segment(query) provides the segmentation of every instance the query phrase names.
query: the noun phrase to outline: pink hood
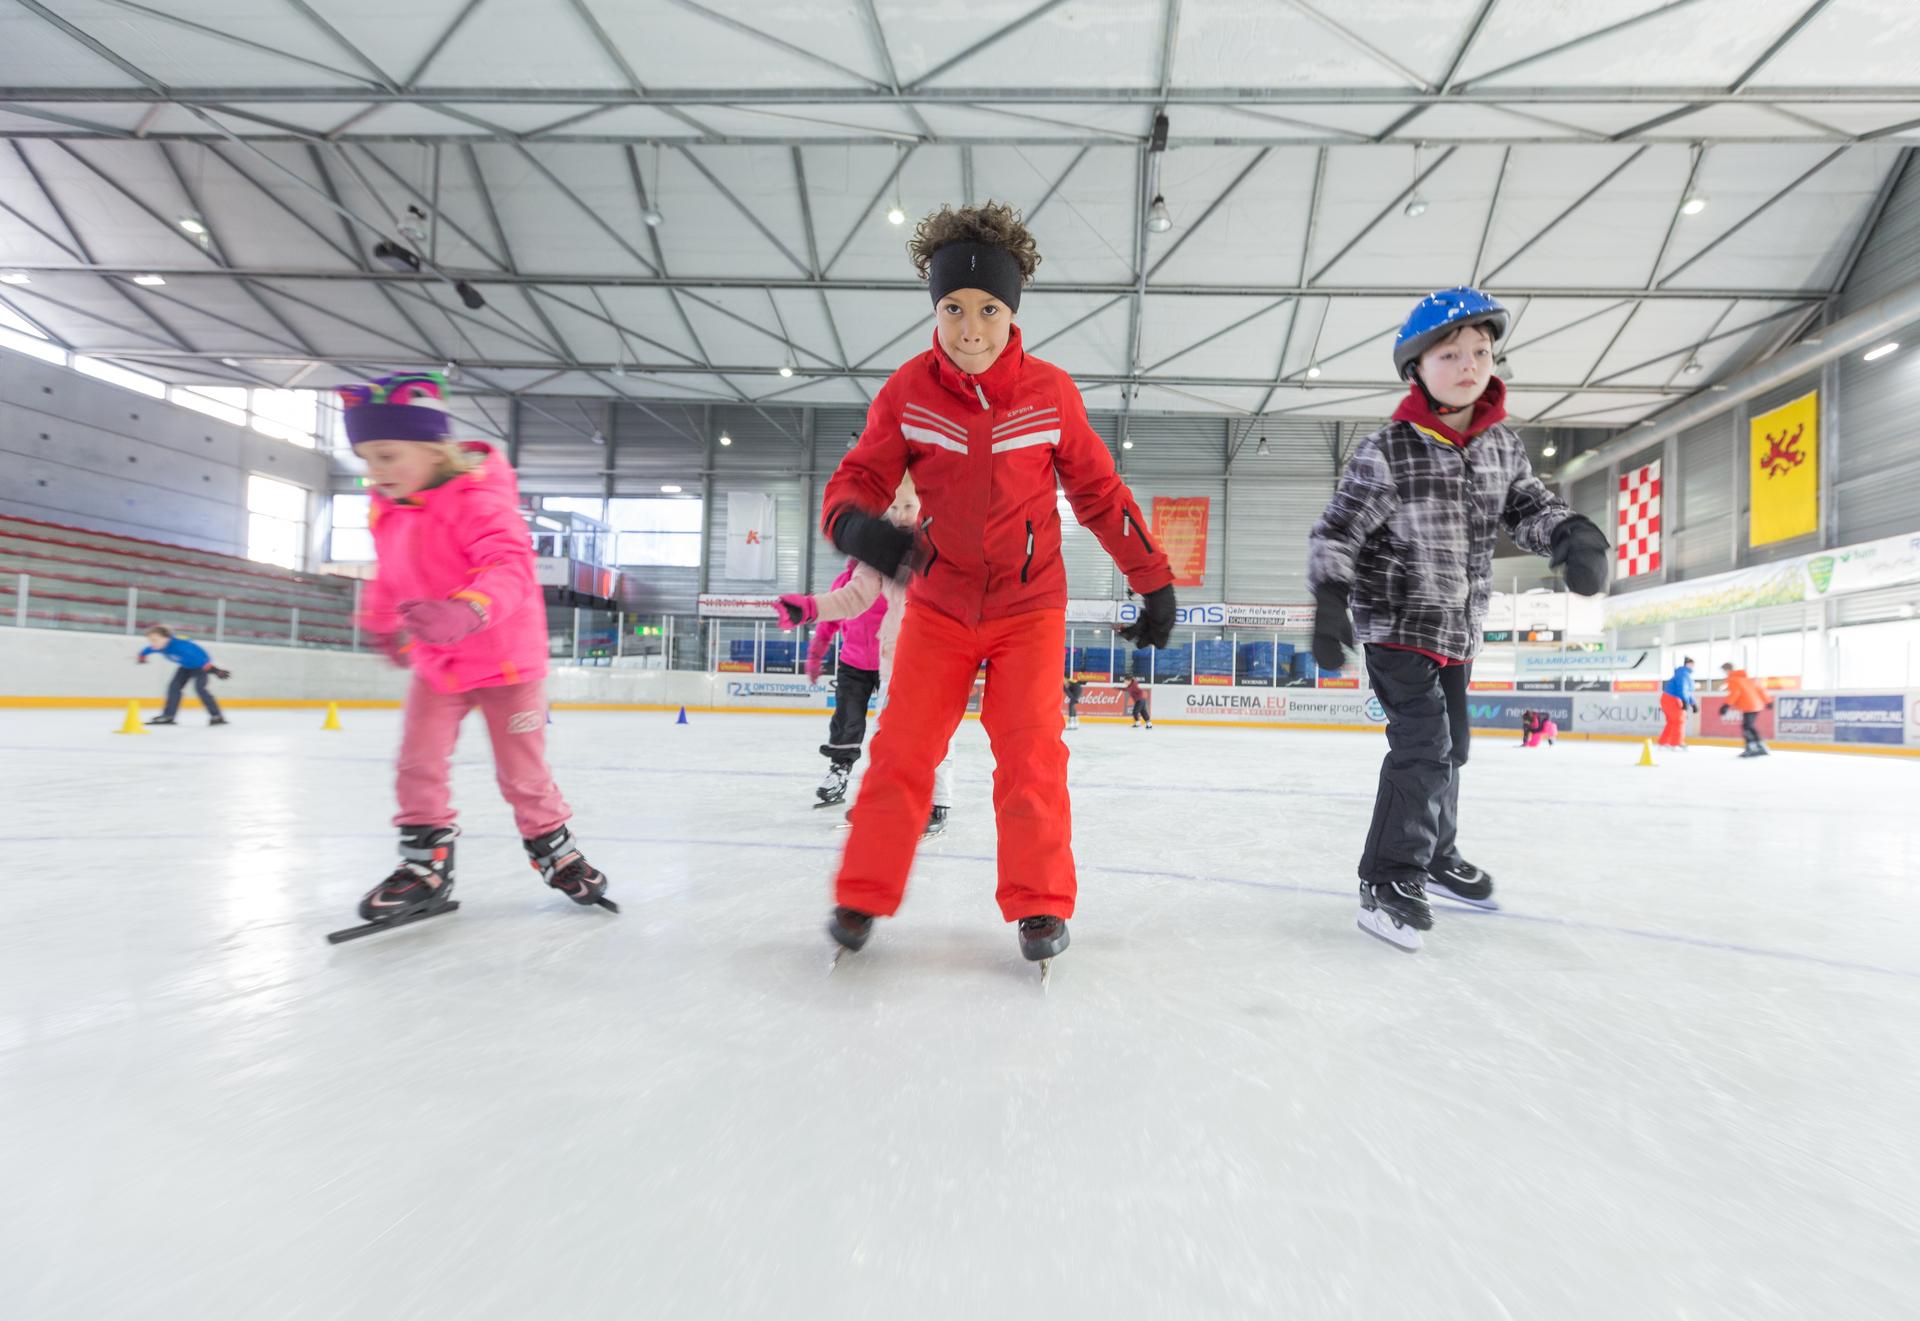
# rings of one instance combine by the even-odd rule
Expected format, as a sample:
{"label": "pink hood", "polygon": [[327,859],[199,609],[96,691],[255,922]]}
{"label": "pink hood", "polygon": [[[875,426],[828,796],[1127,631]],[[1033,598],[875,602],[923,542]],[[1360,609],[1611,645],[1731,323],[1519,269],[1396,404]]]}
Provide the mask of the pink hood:
{"label": "pink hood", "polygon": [[377,576],[363,589],[362,627],[378,635],[403,632],[397,607],[412,600],[463,599],[477,603],[486,610],[486,626],[449,646],[411,645],[406,653],[417,673],[442,691],[454,692],[526,682],[546,675],[549,645],[544,598],[534,576],[534,555],[530,535],[518,509],[519,499],[514,471],[490,445],[465,441],[463,448],[485,459],[478,470],[395,501],[375,492],[371,498],[370,521],[378,561]]}

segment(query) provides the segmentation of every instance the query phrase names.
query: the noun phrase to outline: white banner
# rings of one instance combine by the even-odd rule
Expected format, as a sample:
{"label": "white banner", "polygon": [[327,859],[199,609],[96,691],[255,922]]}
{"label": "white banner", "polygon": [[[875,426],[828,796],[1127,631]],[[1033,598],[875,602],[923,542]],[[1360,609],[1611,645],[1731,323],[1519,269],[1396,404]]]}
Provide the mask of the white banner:
{"label": "white banner", "polygon": [[1571,727],[1574,731],[1639,735],[1657,734],[1664,728],[1665,716],[1657,693],[1613,693],[1573,694],[1573,719]]}
{"label": "white banner", "polygon": [[728,493],[725,568],[724,575],[732,580],[771,581],[776,577],[775,538],[776,528],[776,499],[771,493],[755,491],[733,491]]}
{"label": "white banner", "polygon": [[744,597],[721,595],[701,595],[698,599],[697,614],[706,618],[732,618],[775,619],[774,597]]}
{"label": "white banner", "polygon": [[1527,674],[1610,674],[1646,669],[1646,677],[1665,677],[1654,674],[1648,663],[1652,658],[1652,652],[1569,651],[1565,652],[1523,652],[1519,655],[1518,671]]}
{"label": "white banner", "polygon": [[[1177,626],[1195,628],[1242,628],[1272,631],[1308,631],[1312,627],[1314,608],[1311,604],[1289,605],[1210,603],[1180,605],[1177,614]],[[1067,616],[1069,623],[1131,623],[1139,616],[1140,608],[1136,601],[1119,602],[1082,599],[1069,600]]]}
{"label": "white banner", "polygon": [[1673,620],[1803,602],[1865,590],[1920,582],[1920,534],[1901,535],[1696,579],[1665,587],[1627,593],[1606,599],[1606,627],[1613,628],[1637,627]]}

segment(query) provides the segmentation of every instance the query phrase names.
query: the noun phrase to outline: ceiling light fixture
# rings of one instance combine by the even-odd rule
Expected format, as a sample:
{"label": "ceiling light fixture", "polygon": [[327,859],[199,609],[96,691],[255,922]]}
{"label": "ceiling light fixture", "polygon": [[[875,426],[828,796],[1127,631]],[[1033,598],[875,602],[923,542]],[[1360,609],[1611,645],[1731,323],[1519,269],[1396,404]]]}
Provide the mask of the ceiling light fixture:
{"label": "ceiling light fixture", "polygon": [[662,484],[659,489],[664,494],[677,494],[681,493],[683,489],[680,485],[672,484]]}
{"label": "ceiling light fixture", "polygon": [[30,277],[28,273],[23,271],[8,271],[0,274],[0,284],[13,285],[25,285],[30,283]]}
{"label": "ceiling light fixture", "polygon": [[1693,195],[1685,199],[1680,209],[1681,215],[1692,216],[1697,215],[1704,211],[1708,205],[1708,198],[1698,195]]}
{"label": "ceiling light fixture", "polygon": [[604,434],[600,429],[596,428],[590,437],[591,443],[597,446],[605,446],[606,442],[606,438]]}
{"label": "ceiling light fixture", "polygon": [[1863,360],[1871,362],[1891,354],[1900,348],[1899,343],[1891,341],[1880,345],[1870,350],[1863,355]]}
{"label": "ceiling light fixture", "polygon": [[643,211],[643,222],[650,227],[657,227],[663,223],[664,216],[658,205],[660,198],[660,184],[662,160],[660,143],[654,143],[654,186],[647,199],[648,203]]}
{"label": "ceiling light fixture", "polygon": [[459,366],[457,361],[449,359],[443,366],[443,374],[448,381],[452,381],[458,378]]}
{"label": "ceiling light fixture", "polygon": [[730,435],[727,431],[723,430],[718,437],[718,443],[724,447],[731,446],[733,441]]}
{"label": "ceiling light fixture", "polygon": [[179,215],[177,223],[181,229],[194,237],[204,239],[209,233],[208,227],[202,218],[196,214],[190,212]]}
{"label": "ceiling light fixture", "polygon": [[1688,358],[1682,369],[1687,374],[1697,374],[1704,370],[1704,365],[1698,358],[1696,354]]}
{"label": "ceiling light fixture", "polygon": [[1421,156],[1425,143],[1416,143],[1414,147],[1412,183],[1409,190],[1411,194],[1403,209],[1403,214],[1409,218],[1416,218],[1425,214],[1429,207],[1428,201],[1422,197],[1419,191],[1419,185],[1421,177]]}
{"label": "ceiling light fixture", "polygon": [[1160,234],[1168,232],[1174,225],[1164,197],[1157,193],[1151,201],[1145,224],[1149,232]]}
{"label": "ceiling light fixture", "polygon": [[1126,450],[1130,450],[1134,447],[1134,443],[1130,438],[1122,441],[1122,448]]}
{"label": "ceiling light fixture", "polygon": [[896,146],[896,165],[893,173],[894,201],[886,213],[886,218],[889,224],[897,226],[904,223],[906,216],[900,194],[901,182],[900,178],[904,165],[904,156]]}
{"label": "ceiling light fixture", "polygon": [[1262,435],[1257,442],[1256,453],[1257,456],[1270,456],[1271,451],[1267,439]]}
{"label": "ceiling light fixture", "polygon": [[791,378],[794,374],[794,366],[790,360],[781,366],[779,370],[779,375],[783,378]]}
{"label": "ceiling light fixture", "polygon": [[133,277],[132,282],[136,285],[144,287],[154,287],[166,285],[165,278],[157,274],[141,274]]}
{"label": "ceiling light fixture", "polygon": [[1151,201],[1143,219],[1144,226],[1149,233],[1166,234],[1174,225],[1160,186],[1160,165],[1167,146],[1170,121],[1164,112],[1157,112],[1153,120],[1147,159],[1148,174],[1143,191],[1151,193]]}
{"label": "ceiling light fixture", "polygon": [[1557,453],[1557,447],[1552,441],[1548,441],[1541,449],[1541,454],[1543,458],[1553,458]]}
{"label": "ceiling light fixture", "polygon": [[1310,365],[1306,372],[1306,376],[1310,379],[1318,379],[1322,374],[1321,367],[1316,363]]}

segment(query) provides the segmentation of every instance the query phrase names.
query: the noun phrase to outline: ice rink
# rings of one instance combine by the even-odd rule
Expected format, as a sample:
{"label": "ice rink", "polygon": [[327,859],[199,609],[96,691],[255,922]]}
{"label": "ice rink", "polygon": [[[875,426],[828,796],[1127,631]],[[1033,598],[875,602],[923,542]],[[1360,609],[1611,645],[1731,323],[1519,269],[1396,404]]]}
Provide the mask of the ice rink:
{"label": "ice rink", "polygon": [[994,908],[989,753],[978,724],[963,726],[953,829],[923,850],[904,912],[831,976],[824,923],[840,813],[810,809],[824,719],[558,712],[551,751],[582,842],[626,912],[581,911],[541,886],[525,862],[473,721],[460,750],[459,914],[335,948],[322,941],[394,862],[390,776],[398,713],[348,711],[344,733],[320,733],[318,712],[239,711],[222,731],[190,709],[180,727],[116,739],[113,711],[0,713],[6,871],[0,934],[0,1313],[24,1321],[160,1318],[1470,1318],[1911,1318],[1920,1289],[1920,828],[1912,823],[1920,763],[1786,752],[1752,764],[1707,747],[1642,770],[1624,743],[1520,751],[1507,737],[1478,740],[1462,800],[1466,856],[1495,873],[1505,911],[1486,915],[1439,902],[1425,952],[1410,958],[1356,931],[1353,871],[1383,740],[1350,734],[1088,724],[1070,737],[1082,903],[1045,993]]}

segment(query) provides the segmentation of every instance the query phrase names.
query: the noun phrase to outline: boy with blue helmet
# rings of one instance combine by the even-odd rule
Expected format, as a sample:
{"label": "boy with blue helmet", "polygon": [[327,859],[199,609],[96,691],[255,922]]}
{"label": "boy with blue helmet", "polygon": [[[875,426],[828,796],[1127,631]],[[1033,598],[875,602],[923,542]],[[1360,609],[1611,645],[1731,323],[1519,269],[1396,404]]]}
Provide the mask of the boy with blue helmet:
{"label": "boy with blue helmet", "polygon": [[1432,293],[1413,310],[1394,341],[1395,370],[1412,385],[1387,426],[1360,442],[1310,539],[1308,576],[1317,603],[1313,655],[1322,668],[1341,669],[1347,648],[1361,643],[1371,687],[1387,713],[1390,751],[1383,762],[1373,818],[1360,863],[1361,929],[1407,951],[1417,950],[1431,921],[1426,888],[1479,907],[1494,907],[1491,876],[1461,858],[1456,841],[1459,773],[1469,753],[1468,684],[1489,601],[1492,559],[1501,527],[1520,548],[1549,557],[1573,591],[1593,596],[1606,588],[1609,547],[1603,533],[1533,475],[1521,438],[1503,424],[1505,385],[1494,373],[1494,347],[1510,323],[1505,307],[1478,289],[1460,287]]}

